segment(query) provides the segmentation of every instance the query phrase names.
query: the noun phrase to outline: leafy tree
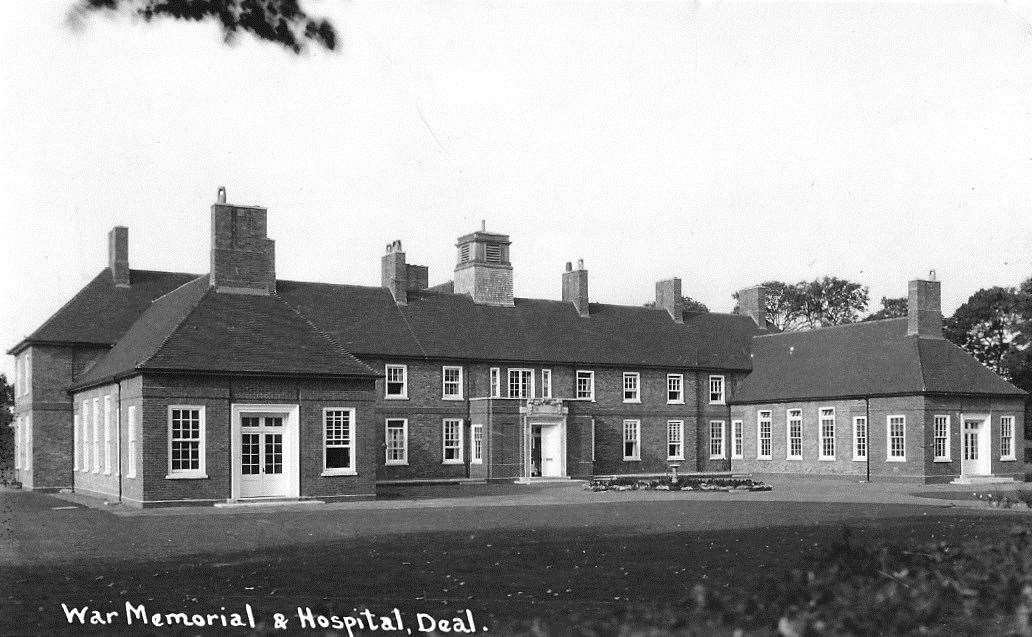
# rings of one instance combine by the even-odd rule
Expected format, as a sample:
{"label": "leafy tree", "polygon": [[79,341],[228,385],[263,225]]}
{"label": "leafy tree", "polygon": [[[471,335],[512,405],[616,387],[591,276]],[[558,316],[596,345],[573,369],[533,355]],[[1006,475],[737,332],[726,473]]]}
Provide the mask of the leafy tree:
{"label": "leafy tree", "polygon": [[[855,322],[866,309],[869,297],[867,287],[847,280],[826,276],[821,279],[790,284],[780,281],[767,281],[762,284],[766,291],[766,317],[769,325],[779,331],[794,331]],[[733,297],[737,302],[738,296],[736,292]]]}
{"label": "leafy tree", "polygon": [[[962,347],[988,368],[1007,378],[1012,379],[1012,371],[1018,371],[1024,364],[1021,359],[1029,344],[1030,326],[1032,319],[1032,296],[1017,289],[997,287],[976,291],[944,324],[944,334],[948,339]],[[1027,280],[1020,289],[1029,288]]]}
{"label": "leafy tree", "polygon": [[[685,310],[690,313],[705,313],[710,311],[705,304],[690,297],[682,297],[682,303]],[[654,301],[651,301],[644,304],[644,307],[654,308],[656,305]]]}
{"label": "leafy tree", "polygon": [[864,321],[881,320],[883,319],[905,317],[908,315],[908,301],[907,297],[900,297],[896,298],[882,297],[881,302],[883,308],[869,315],[862,320]]}
{"label": "leafy tree", "polygon": [[250,33],[259,39],[276,43],[298,54],[306,49],[309,40],[332,51],[337,45],[337,30],[327,19],[310,18],[300,6],[301,0],[77,0],[70,15],[74,23],[97,11],[114,12],[121,11],[133,14],[148,22],[158,18],[199,21],[212,20],[220,24],[225,42],[232,43],[241,31]]}
{"label": "leafy tree", "polygon": [[14,433],[10,425],[13,421],[14,391],[13,385],[8,382],[5,374],[0,374],[0,470],[13,469],[14,449]]}

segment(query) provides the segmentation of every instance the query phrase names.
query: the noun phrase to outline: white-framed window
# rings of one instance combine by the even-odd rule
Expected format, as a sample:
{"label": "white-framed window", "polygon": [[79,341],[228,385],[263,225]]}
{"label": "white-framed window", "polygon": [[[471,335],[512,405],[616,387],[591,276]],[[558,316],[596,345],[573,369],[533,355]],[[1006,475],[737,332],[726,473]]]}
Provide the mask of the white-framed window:
{"label": "white-framed window", "polygon": [[460,366],[442,366],[442,398],[446,400],[461,400],[463,396],[463,368]]}
{"label": "white-framed window", "polygon": [[731,459],[744,459],[744,424],[742,420],[731,420]]}
{"label": "white-framed window", "polygon": [[772,412],[768,410],[762,410],[757,412],[757,459],[762,460],[768,460],[772,459]]}
{"label": "white-framed window", "polygon": [[938,462],[947,462],[951,460],[950,436],[950,431],[951,419],[949,415],[935,415],[933,418],[933,461]]}
{"label": "white-framed window", "polygon": [[802,459],[802,411],[798,409],[787,410],[787,421],[786,426],[787,440],[786,459]]}
{"label": "white-framed window", "polygon": [[541,398],[552,398],[552,373],[551,369],[541,369]]}
{"label": "white-framed window", "polygon": [[836,420],[834,408],[819,408],[819,450],[820,448],[819,460],[834,460],[836,455]]}
{"label": "white-framed window", "polygon": [[28,395],[31,391],[31,350],[26,350],[17,361],[16,368],[16,386],[19,395]]}
{"label": "white-framed window", "polygon": [[132,405],[127,407],[126,419],[127,435],[128,443],[126,477],[130,479],[136,478],[137,474],[138,452],[138,438],[136,422],[136,407]]}
{"label": "white-framed window", "polygon": [[394,399],[408,399],[407,384],[407,365],[401,364],[385,364],[385,398]]}
{"label": "white-framed window", "polygon": [[532,369],[509,369],[508,374],[508,379],[509,397],[524,399],[533,397],[534,393],[534,374]]}
{"label": "white-framed window", "polygon": [[682,374],[667,374],[667,404],[684,404],[684,386]]}
{"label": "white-framed window", "polygon": [[576,399],[595,401],[595,391],[594,372],[589,370],[578,370],[576,373],[576,380],[575,395]]}
{"label": "white-framed window", "polygon": [[463,464],[463,419],[444,419],[442,423],[442,440],[443,464]]}
{"label": "white-framed window", "polygon": [[168,450],[169,456],[168,477],[206,477],[206,454],[205,407],[193,405],[170,405],[168,409]]}
{"label": "white-framed window", "polygon": [[628,461],[635,461],[640,460],[640,420],[623,420],[623,460]]}
{"label": "white-framed window", "polygon": [[906,460],[906,417],[903,415],[889,415],[886,419],[887,449],[887,461],[896,461],[901,462]]}
{"label": "white-framed window", "polygon": [[623,403],[637,403],[641,402],[640,395],[640,373],[636,372],[623,372]]}
{"label": "white-framed window", "polygon": [[725,421],[721,420],[711,420],[709,423],[710,427],[709,446],[709,455],[710,459],[723,459],[725,455]]}
{"label": "white-framed window", "polygon": [[497,398],[501,397],[500,372],[500,368],[495,367],[490,368],[489,379],[489,390],[491,398]]}
{"label": "white-framed window", "polygon": [[863,461],[867,460],[868,454],[868,425],[866,416],[855,416],[853,419],[853,461]]}
{"label": "white-framed window", "polygon": [[709,404],[725,404],[725,377],[722,375],[710,375],[708,383],[709,387]]}
{"label": "white-framed window", "polygon": [[323,446],[324,464],[323,475],[357,475],[356,456],[356,409],[332,407],[323,409],[323,424],[324,442]]}
{"label": "white-framed window", "polygon": [[105,395],[103,400],[104,434],[104,475],[112,475],[112,407],[110,395]]}
{"label": "white-framed window", "polygon": [[93,433],[92,446],[92,469],[94,473],[100,473],[101,467],[101,456],[100,452],[101,438],[101,433],[100,406],[99,397],[94,397],[91,402],[92,410]]}
{"label": "white-framed window", "polygon": [[471,451],[471,464],[483,464],[483,424],[473,424],[471,427],[471,436],[472,440]]}
{"label": "white-framed window", "polygon": [[73,471],[79,471],[81,467],[81,419],[80,414],[74,414],[73,419]]}
{"label": "white-framed window", "polygon": [[408,438],[407,419],[397,418],[388,418],[385,422],[385,442],[386,446],[385,455],[385,465],[407,465],[407,446]]}
{"label": "white-framed window", "polygon": [[668,460],[684,460],[684,422],[681,420],[667,420],[668,456]]}
{"label": "white-framed window", "polygon": [[1000,416],[1000,446],[1001,460],[1016,460],[1014,440],[1014,416]]}
{"label": "white-framed window", "polygon": [[91,426],[89,400],[83,400],[81,404],[80,414],[81,414],[83,428],[81,458],[81,471],[88,472],[91,467],[91,443],[90,439],[91,433]]}

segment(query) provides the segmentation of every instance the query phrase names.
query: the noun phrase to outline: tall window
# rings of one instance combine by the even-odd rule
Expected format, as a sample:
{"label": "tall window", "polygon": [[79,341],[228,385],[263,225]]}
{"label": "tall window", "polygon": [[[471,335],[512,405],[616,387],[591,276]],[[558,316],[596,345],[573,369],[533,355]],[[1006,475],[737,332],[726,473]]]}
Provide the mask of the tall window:
{"label": "tall window", "polygon": [[85,400],[81,404],[81,410],[80,410],[83,426],[82,446],[81,469],[84,472],[88,472],[91,466],[90,459],[91,459],[90,424],[91,426],[89,401]]}
{"label": "tall window", "polygon": [[906,421],[905,416],[899,415],[887,416],[887,461],[905,461],[906,455],[906,443],[905,439],[906,429]]}
{"label": "tall window", "polygon": [[490,378],[489,382],[490,386],[490,397],[497,398],[501,396],[500,377],[500,369],[495,367],[496,368],[490,368]]}
{"label": "tall window", "polygon": [[933,420],[934,454],[933,461],[949,461],[951,456],[950,441],[950,415],[936,415]]}
{"label": "tall window", "polygon": [[462,399],[463,393],[463,368],[460,366],[442,366],[443,381],[442,398],[449,400],[457,400]]}
{"label": "tall window", "polygon": [[722,375],[711,375],[709,378],[709,404],[725,404],[725,377]]}
{"label": "tall window", "polygon": [[324,428],[324,475],[348,475],[357,474],[355,446],[355,409],[327,408],[323,410]]}
{"label": "tall window", "polygon": [[73,471],[79,471],[81,467],[81,419],[80,414],[74,414],[73,419]]}
{"label": "tall window", "polygon": [[112,472],[112,408],[110,395],[105,395],[103,403],[104,415],[104,473],[109,476]]}
{"label": "tall window", "polygon": [[671,420],[667,422],[668,446],[668,460],[684,460],[683,435],[684,423],[680,420]]}
{"label": "tall window", "polygon": [[710,459],[723,459],[725,455],[725,441],[724,437],[725,431],[725,422],[721,420],[714,420],[710,422],[710,432],[709,445]]}
{"label": "tall window", "polygon": [[731,420],[731,455],[732,459],[742,459],[744,456],[744,425],[742,420]]}
{"label": "tall window", "polygon": [[471,428],[472,445],[471,452],[471,463],[476,464],[483,464],[483,424],[473,424]]}
{"label": "tall window", "polygon": [[640,421],[636,420],[623,420],[623,458],[625,461],[634,460],[640,460]]}
{"label": "tall window", "polygon": [[385,464],[390,465],[403,465],[407,464],[407,419],[387,419],[385,432],[386,450]]}
{"label": "tall window", "polygon": [[757,411],[757,459],[766,459],[768,460],[772,458],[772,411]]}
{"label": "tall window", "polygon": [[1000,421],[1000,438],[1001,460],[1015,460],[1014,432],[1014,416],[1001,416]]}
{"label": "tall window", "polygon": [[834,460],[836,453],[836,427],[835,412],[834,408],[821,408],[819,411],[819,434],[820,454],[819,459],[824,460]]}
{"label": "tall window", "polygon": [[551,369],[541,369],[541,397],[546,398],[552,398],[552,380]]}
{"label": "tall window", "polygon": [[679,374],[667,374],[667,402],[674,404],[684,404],[683,381],[683,375]]}
{"label": "tall window", "polygon": [[136,420],[136,406],[129,406],[127,409],[126,425],[127,429],[128,447],[127,456],[128,465],[126,471],[126,477],[130,479],[135,479],[137,474],[138,450]]}
{"label": "tall window", "polygon": [[533,397],[533,370],[527,369],[510,369],[508,378],[509,382],[509,397],[525,399]]}
{"label": "tall window", "polygon": [[92,408],[92,415],[91,419],[93,423],[92,452],[92,465],[94,473],[100,473],[101,464],[101,457],[100,453],[101,435],[100,424],[101,426],[100,413],[100,408],[99,397],[95,397],[91,402]]}
{"label": "tall window", "polygon": [[853,459],[858,461],[867,460],[868,452],[868,425],[866,416],[857,416],[853,418]]}
{"label": "tall window", "polygon": [[385,366],[385,374],[386,378],[385,387],[385,398],[407,398],[407,365],[389,364]]}
{"label": "tall window", "polygon": [[16,383],[16,387],[18,395],[25,395],[30,393],[31,387],[31,350],[26,350],[22,356],[16,360],[16,370],[17,374]]}
{"label": "tall window", "polygon": [[205,473],[205,440],[204,407],[198,406],[180,406],[174,405],[169,407],[169,477],[199,477]]}
{"label": "tall window", "polygon": [[801,410],[796,409],[787,411],[787,459],[802,459],[802,414]]}
{"label": "tall window", "polygon": [[623,372],[623,402],[628,403],[635,403],[640,402],[640,374],[637,372]]}
{"label": "tall window", "polygon": [[578,370],[576,373],[576,382],[575,393],[577,399],[586,400],[595,400],[594,371]]}
{"label": "tall window", "polygon": [[459,419],[444,419],[442,427],[443,449],[443,464],[461,464],[463,461],[463,420]]}

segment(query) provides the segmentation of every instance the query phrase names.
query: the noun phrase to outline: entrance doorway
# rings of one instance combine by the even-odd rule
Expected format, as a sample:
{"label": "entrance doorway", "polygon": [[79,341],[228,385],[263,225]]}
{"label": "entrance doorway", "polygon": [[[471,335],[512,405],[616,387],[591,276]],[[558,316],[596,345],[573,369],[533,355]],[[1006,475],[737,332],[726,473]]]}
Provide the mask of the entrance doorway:
{"label": "entrance doorway", "polygon": [[988,417],[964,417],[962,421],[962,450],[961,473],[966,476],[973,475],[991,475],[989,428]]}
{"label": "entrance doorway", "polygon": [[298,407],[291,405],[233,405],[232,410],[232,432],[233,476],[232,499],[299,497],[298,474]]}
{"label": "entrance doorway", "polygon": [[565,473],[565,445],[563,440],[565,427],[559,423],[553,424],[531,424],[531,438],[530,477],[563,477]]}

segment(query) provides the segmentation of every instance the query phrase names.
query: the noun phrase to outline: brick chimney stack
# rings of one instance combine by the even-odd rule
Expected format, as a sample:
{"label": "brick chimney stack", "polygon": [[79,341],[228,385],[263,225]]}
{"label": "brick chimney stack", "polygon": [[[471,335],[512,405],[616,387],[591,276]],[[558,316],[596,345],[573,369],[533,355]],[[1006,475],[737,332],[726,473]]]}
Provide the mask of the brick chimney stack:
{"label": "brick chimney stack", "polygon": [[763,329],[767,329],[766,310],[766,289],[762,286],[755,286],[740,290],[738,294],[738,307],[735,312],[740,315],[748,316],[753,319],[759,328]]}
{"label": "brick chimney stack", "polygon": [[589,317],[588,271],[584,267],[583,259],[579,259],[577,263],[577,270],[573,269],[572,264],[568,261],[562,276],[562,301],[573,303],[580,317]]}
{"label": "brick chimney stack", "polygon": [[656,298],[655,303],[657,308],[666,309],[676,323],[683,323],[683,317],[684,307],[683,303],[681,279],[675,277],[671,279],[658,281],[656,284]]}
{"label": "brick chimney stack", "polygon": [[928,338],[939,339],[943,338],[943,321],[941,311],[941,283],[935,279],[934,271],[931,271],[928,280],[917,279],[909,281],[908,288],[908,324],[907,335],[922,338]]}
{"label": "brick chimney stack", "polygon": [[130,271],[128,261],[128,228],[123,226],[116,226],[108,233],[109,267],[112,277],[115,287],[130,287]]}
{"label": "brick chimney stack", "polygon": [[459,294],[469,294],[475,303],[488,305],[513,306],[513,270],[509,258],[510,244],[508,235],[487,232],[483,221],[480,230],[463,236],[457,240],[458,258],[454,273],[454,293]]}
{"label": "brick chimney stack", "polygon": [[219,188],[217,202],[211,206],[211,253],[210,282],[217,292],[245,294],[272,294],[276,286],[274,241],[267,238],[267,208],[226,204],[224,188]]}

